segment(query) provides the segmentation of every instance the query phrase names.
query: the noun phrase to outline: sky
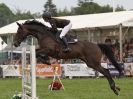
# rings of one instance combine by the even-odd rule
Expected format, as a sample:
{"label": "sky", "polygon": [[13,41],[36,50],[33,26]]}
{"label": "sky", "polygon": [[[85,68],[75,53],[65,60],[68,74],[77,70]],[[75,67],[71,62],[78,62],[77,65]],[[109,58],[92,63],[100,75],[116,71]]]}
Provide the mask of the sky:
{"label": "sky", "polygon": [[[35,13],[38,12],[42,13],[44,9],[43,7],[47,0],[0,0],[0,3],[5,3],[11,10],[15,12],[16,9],[19,9],[23,11],[31,11],[31,13]],[[78,0],[53,0],[53,2],[56,6],[58,9],[64,9],[66,7],[69,9],[72,7],[78,6],[77,5]],[[122,5],[125,9],[130,10],[128,9],[133,9],[133,0],[114,0],[115,4],[115,6],[118,5]],[[112,6],[112,0],[92,0],[95,2],[101,5],[106,5],[108,4]]]}

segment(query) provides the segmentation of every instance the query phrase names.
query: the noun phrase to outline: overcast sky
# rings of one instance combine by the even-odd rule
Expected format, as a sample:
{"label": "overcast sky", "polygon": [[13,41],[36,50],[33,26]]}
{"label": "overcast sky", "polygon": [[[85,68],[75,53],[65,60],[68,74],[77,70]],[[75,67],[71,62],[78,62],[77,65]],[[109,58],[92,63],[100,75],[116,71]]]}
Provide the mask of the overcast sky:
{"label": "overcast sky", "polygon": [[[48,0],[0,0],[0,3],[5,3],[11,10],[15,11],[15,9],[19,9],[23,11],[31,11],[33,13],[38,12],[42,13],[43,9],[44,9],[43,6],[46,2]],[[58,9],[62,9],[66,7],[69,9],[73,6],[76,6],[77,5],[77,1],[79,0],[53,0],[53,2],[56,6]],[[128,9],[126,10],[133,9],[133,0],[113,0],[115,1],[115,5],[120,5],[124,6],[124,8]],[[112,6],[112,0],[94,0],[92,1],[96,2],[101,5],[105,5],[108,4]]]}

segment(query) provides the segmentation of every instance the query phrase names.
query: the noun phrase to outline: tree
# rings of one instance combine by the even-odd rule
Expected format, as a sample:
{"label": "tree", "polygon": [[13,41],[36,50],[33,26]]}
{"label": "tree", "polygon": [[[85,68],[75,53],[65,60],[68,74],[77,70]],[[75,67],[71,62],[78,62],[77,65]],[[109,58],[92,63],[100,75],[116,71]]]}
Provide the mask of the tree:
{"label": "tree", "polygon": [[14,13],[3,3],[1,3],[0,6],[0,27],[4,26],[5,25],[18,20],[27,19],[39,18],[41,15],[38,13],[31,14],[31,12],[29,11],[23,11],[19,9],[16,9],[16,12]]}
{"label": "tree", "polygon": [[0,6],[0,27],[1,27],[12,22],[13,22],[13,18],[14,14],[12,12],[4,3],[1,3]]}
{"label": "tree", "polygon": [[112,9],[114,8],[110,7],[110,5],[104,5],[106,6],[102,6],[101,9],[100,13],[111,12],[114,10]]}
{"label": "tree", "polygon": [[[99,13],[112,12],[113,10],[113,8],[109,5],[101,6],[97,3],[93,2],[93,0],[78,0],[78,6],[77,7],[73,7],[71,11],[71,12],[73,15],[88,14]],[[116,11],[121,11],[126,10],[121,6],[122,7],[117,6]]]}
{"label": "tree", "polygon": [[45,3],[44,8],[45,10],[44,11],[49,12],[53,15],[51,16],[57,16],[57,9],[55,4],[53,4],[52,0],[47,0],[46,5]]}
{"label": "tree", "polygon": [[14,18],[15,21],[19,20],[28,19],[33,19],[34,18],[32,14],[31,15],[30,11],[25,11],[23,12],[22,10],[18,9],[16,9],[16,12]]}
{"label": "tree", "polygon": [[94,2],[92,1],[94,0],[78,0],[78,7],[74,7],[72,10],[72,14],[86,14],[99,13],[101,9],[101,6],[98,4]]}
{"label": "tree", "polygon": [[63,10],[59,10],[58,12],[58,16],[66,16],[71,15],[71,13],[67,8],[66,6]]}
{"label": "tree", "polygon": [[116,9],[114,10],[119,11],[125,11],[124,7],[122,6],[117,5]]}

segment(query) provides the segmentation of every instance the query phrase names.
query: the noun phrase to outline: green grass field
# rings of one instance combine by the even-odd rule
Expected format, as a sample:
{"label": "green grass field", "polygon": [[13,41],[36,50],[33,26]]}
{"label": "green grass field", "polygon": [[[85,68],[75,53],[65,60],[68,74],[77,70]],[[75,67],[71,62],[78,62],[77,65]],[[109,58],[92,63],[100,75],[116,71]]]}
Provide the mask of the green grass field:
{"label": "green grass field", "polygon": [[[37,79],[37,95],[39,98],[40,99],[133,99],[133,78],[127,78],[115,79],[116,84],[121,88],[121,91],[119,96],[116,96],[110,88],[106,79],[104,78],[98,78],[100,79],[92,78],[80,78],[82,79],[77,78],[75,79],[70,80],[68,79],[62,79],[62,81],[64,85],[66,90],[64,91],[65,90],[52,91],[48,90],[48,86],[52,80],[53,79]],[[0,79],[0,99],[11,99],[12,96],[17,92],[21,92],[21,79],[13,78],[7,79],[8,78],[4,79]]]}

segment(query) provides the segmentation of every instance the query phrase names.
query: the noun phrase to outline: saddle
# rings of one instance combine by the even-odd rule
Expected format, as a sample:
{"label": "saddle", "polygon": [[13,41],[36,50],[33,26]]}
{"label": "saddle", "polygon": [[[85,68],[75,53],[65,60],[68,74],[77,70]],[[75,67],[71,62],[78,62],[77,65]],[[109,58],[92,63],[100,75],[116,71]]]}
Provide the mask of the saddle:
{"label": "saddle", "polygon": [[[67,41],[69,44],[73,44],[78,42],[77,36],[75,35],[66,34],[65,36],[67,40]],[[61,43],[62,42],[59,36],[60,36],[61,31],[59,31],[56,33],[56,37],[57,41]]]}

